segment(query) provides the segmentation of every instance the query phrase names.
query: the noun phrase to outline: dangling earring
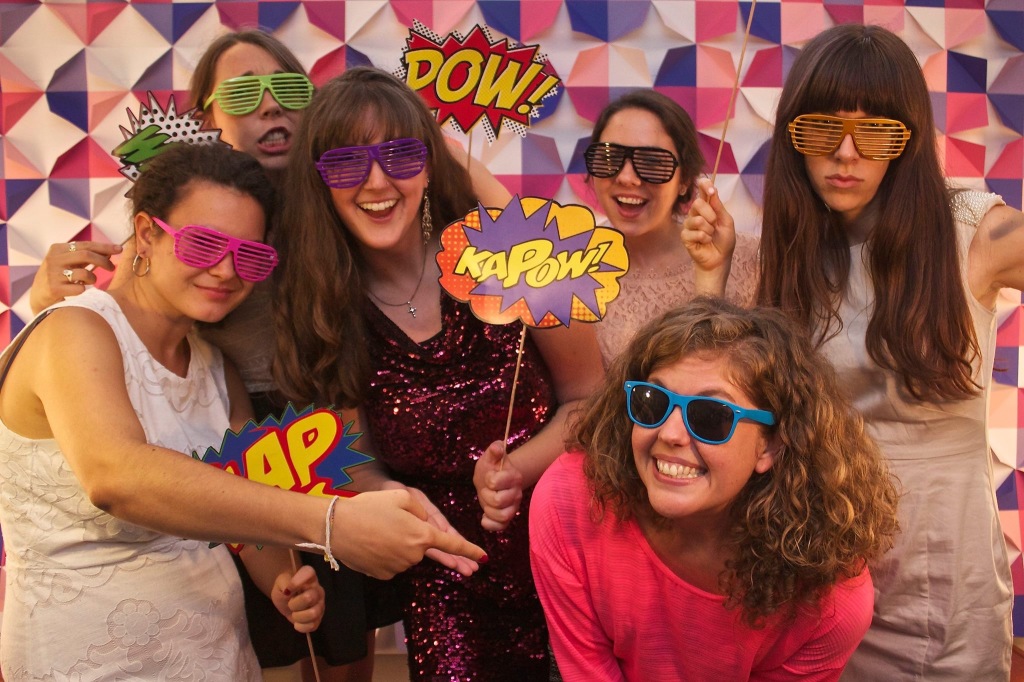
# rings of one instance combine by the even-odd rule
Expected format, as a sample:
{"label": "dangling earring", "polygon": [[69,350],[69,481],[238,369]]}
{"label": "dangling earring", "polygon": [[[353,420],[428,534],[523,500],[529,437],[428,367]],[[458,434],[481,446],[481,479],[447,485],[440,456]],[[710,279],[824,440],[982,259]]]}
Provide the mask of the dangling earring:
{"label": "dangling earring", "polygon": [[[150,260],[148,257],[144,258],[139,254],[137,253],[134,258],[132,264],[132,272],[138,277],[144,277],[150,272]],[[145,261],[145,269],[141,272],[139,272],[139,263],[144,259]]]}
{"label": "dangling earring", "polygon": [[425,190],[421,215],[421,231],[424,244],[429,242],[433,228],[431,212],[429,194],[427,190]]}

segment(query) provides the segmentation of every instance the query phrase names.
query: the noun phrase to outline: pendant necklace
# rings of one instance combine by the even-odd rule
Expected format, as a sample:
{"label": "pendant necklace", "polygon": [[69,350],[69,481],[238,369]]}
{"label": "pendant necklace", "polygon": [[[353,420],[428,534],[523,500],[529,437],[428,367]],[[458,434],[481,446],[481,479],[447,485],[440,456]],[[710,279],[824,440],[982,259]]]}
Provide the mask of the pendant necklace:
{"label": "pendant necklace", "polygon": [[405,306],[409,314],[416,319],[417,309],[412,302],[417,294],[421,286],[425,272],[426,255],[421,262],[421,271],[416,286],[406,302],[394,303],[385,301],[367,287],[366,290],[369,295],[380,304],[392,307],[400,307]]}

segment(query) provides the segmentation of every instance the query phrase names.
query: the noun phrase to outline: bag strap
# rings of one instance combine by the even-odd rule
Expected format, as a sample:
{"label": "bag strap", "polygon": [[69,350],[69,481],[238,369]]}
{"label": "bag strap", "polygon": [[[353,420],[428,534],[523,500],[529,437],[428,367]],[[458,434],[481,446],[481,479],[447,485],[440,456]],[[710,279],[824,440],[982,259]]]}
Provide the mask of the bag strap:
{"label": "bag strap", "polygon": [[16,356],[21,349],[32,330],[55,309],[50,307],[38,315],[17,337],[16,342],[10,350],[10,354],[8,357],[0,375],[0,388],[1,388],[9,372],[11,366]]}

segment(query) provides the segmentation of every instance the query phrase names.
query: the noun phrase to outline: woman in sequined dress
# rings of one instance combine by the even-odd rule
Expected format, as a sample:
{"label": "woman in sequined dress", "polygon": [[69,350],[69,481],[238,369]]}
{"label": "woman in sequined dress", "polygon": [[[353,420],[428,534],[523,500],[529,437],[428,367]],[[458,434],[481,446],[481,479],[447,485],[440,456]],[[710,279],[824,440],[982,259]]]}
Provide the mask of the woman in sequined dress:
{"label": "woman in sequined dress", "polygon": [[345,405],[371,438],[379,460],[354,473],[360,489],[410,488],[426,504],[433,503],[436,523],[481,544],[490,559],[472,579],[460,576],[451,557],[406,573],[395,581],[403,603],[413,679],[508,680],[547,679],[547,632],[529,568],[526,515],[532,486],[563,447],[563,427],[574,402],[588,395],[601,379],[600,357],[592,329],[583,325],[529,333],[518,381],[507,459],[501,467],[502,443],[521,326],[485,324],[440,289],[436,256],[441,228],[476,207],[467,173],[452,157],[428,108],[403,82],[377,69],[356,67],[319,90],[297,134],[294,158],[288,172],[282,249],[281,304],[278,316],[279,350],[274,376],[289,399]]}
{"label": "woman in sequined dress", "polygon": [[[623,233],[631,264],[628,272],[620,281],[621,291],[596,329],[604,364],[608,365],[642,325],[660,313],[690,301],[697,293],[719,293],[724,289],[727,298],[742,305],[751,304],[756,284],[758,239],[753,234],[718,232],[714,244],[703,245],[692,257],[684,243],[680,223],[695,193],[695,182],[705,164],[694,124],[685,110],[669,97],[652,90],[635,90],[610,103],[598,116],[585,157],[589,180],[601,209],[613,227]],[[712,273],[710,282],[699,279],[703,273]],[[701,261],[701,268],[695,268],[695,257]]]}
{"label": "woman in sequined dress", "polygon": [[[928,88],[915,55],[899,37],[881,27],[847,24],[828,29],[809,42],[793,65],[782,91],[767,165],[759,303],[783,307],[811,329],[906,491],[900,505],[901,533],[893,550],[871,567],[877,593],[873,623],[843,676],[851,680],[1008,680],[1011,649],[1012,582],[992,487],[992,466],[986,431],[988,387],[992,376],[995,335],[995,303],[1000,287],[1024,287],[1024,216],[993,194],[952,190],[947,187],[936,152],[934,124]],[[721,206],[686,221],[694,230],[712,230],[732,220]]]}

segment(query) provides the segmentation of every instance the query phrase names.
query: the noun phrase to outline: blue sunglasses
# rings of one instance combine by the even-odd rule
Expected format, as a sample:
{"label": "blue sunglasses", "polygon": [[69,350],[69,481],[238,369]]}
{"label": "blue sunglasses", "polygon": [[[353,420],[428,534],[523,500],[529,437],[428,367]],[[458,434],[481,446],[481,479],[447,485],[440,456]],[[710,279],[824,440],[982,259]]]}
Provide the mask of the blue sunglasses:
{"label": "blue sunglasses", "polygon": [[769,411],[744,408],[720,399],[704,396],[689,396],[677,394],[657,385],[645,382],[628,381],[623,384],[627,397],[627,411],[631,421],[644,428],[656,428],[663,424],[676,406],[680,408],[687,431],[697,440],[707,444],[715,445],[727,442],[732,436],[739,420],[744,419],[768,426],[776,424],[774,415]]}

